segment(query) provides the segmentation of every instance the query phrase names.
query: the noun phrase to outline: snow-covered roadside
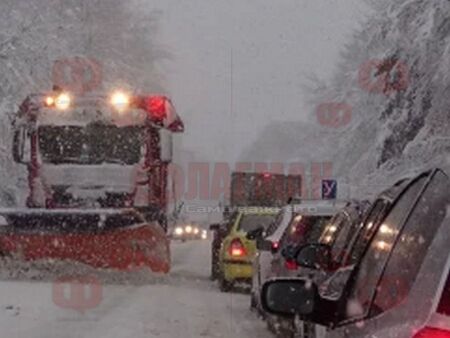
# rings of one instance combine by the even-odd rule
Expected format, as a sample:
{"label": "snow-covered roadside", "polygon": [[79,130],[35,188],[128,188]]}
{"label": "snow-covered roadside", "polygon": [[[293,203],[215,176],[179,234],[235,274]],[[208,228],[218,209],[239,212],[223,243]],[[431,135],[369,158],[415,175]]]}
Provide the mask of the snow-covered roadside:
{"label": "snow-covered roadside", "polygon": [[[102,299],[98,305],[83,312],[58,306],[54,301],[54,288],[48,273],[34,277],[46,281],[18,280],[4,280],[0,282],[0,337],[97,337],[215,337],[272,337],[260,320],[249,311],[249,297],[244,294],[228,294],[220,293],[215,284],[208,280],[210,254],[208,241],[173,243],[173,268],[170,275],[163,277],[133,273],[126,279],[123,274],[98,274],[98,279],[102,281]],[[64,290],[67,297],[68,288]]]}

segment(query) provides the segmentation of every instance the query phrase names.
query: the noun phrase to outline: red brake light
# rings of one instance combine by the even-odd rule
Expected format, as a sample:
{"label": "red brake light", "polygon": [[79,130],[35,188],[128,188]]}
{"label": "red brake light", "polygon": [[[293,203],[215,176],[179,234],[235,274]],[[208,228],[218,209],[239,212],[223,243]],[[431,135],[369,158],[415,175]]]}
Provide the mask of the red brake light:
{"label": "red brake light", "polygon": [[276,242],[272,242],[272,246],[271,246],[273,251],[275,251],[279,249],[279,242],[275,241]]}
{"label": "red brake light", "polygon": [[166,116],[166,98],[163,96],[151,96],[147,98],[146,98],[145,102],[147,111],[150,113],[153,118],[161,120],[165,118]]}
{"label": "red brake light", "polygon": [[239,238],[236,238],[232,240],[229,247],[229,254],[234,257],[241,257],[246,255],[246,251],[244,246],[242,242]]}
{"label": "red brake light", "polygon": [[269,173],[265,173],[264,172],[263,177],[267,179],[270,178],[271,178],[271,174]]}
{"label": "red brake light", "polygon": [[294,260],[286,259],[285,261],[285,265],[286,269],[291,270],[296,270],[298,269],[298,265]]}
{"label": "red brake light", "polygon": [[450,338],[450,331],[433,328],[424,328],[418,332],[412,337],[414,338]]}

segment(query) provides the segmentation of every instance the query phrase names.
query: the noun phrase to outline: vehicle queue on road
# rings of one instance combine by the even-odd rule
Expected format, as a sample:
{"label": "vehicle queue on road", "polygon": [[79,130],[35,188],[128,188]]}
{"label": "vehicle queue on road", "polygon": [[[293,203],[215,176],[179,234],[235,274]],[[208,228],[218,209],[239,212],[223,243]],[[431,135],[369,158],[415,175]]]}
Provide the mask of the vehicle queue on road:
{"label": "vehicle queue on road", "polygon": [[[279,337],[305,337],[310,338],[337,337],[450,338],[450,257],[448,247],[450,240],[450,219],[446,213],[450,202],[450,179],[443,170],[433,169],[411,178],[402,179],[380,194],[372,201],[343,201],[328,200],[294,201],[272,214],[271,221],[253,225],[239,232],[240,239],[248,246],[256,249],[240,251],[240,259],[246,261],[246,274],[250,273],[251,288],[250,307],[258,312],[267,322],[270,329]],[[225,259],[229,265],[233,259],[228,253],[233,251],[236,233],[233,229],[239,228],[239,217],[233,216],[231,226],[226,221],[215,229],[222,228],[222,236],[215,273],[223,291],[231,291],[233,284],[222,284],[227,275]],[[248,262],[252,262],[250,272]]]}

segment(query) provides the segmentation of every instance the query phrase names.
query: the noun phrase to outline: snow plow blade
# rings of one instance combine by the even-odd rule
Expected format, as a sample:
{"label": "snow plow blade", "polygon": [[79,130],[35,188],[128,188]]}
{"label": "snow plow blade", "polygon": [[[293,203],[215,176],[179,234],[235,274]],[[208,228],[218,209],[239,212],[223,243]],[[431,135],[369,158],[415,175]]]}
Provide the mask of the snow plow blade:
{"label": "snow plow blade", "polygon": [[147,267],[156,272],[168,273],[170,269],[170,252],[169,243],[163,230],[157,223],[143,223],[139,215],[133,210],[60,210],[56,209],[0,210],[0,249],[3,255],[11,255],[28,261],[48,259],[77,261],[98,268],[114,269],[130,271]]}

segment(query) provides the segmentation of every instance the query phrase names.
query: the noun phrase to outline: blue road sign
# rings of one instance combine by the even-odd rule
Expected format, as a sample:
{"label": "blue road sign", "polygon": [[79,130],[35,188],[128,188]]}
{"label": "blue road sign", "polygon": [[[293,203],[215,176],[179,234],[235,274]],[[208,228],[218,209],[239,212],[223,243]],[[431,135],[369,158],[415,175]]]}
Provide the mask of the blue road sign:
{"label": "blue road sign", "polygon": [[322,180],[322,199],[336,199],[337,195],[337,180],[329,179],[324,179],[326,180]]}

